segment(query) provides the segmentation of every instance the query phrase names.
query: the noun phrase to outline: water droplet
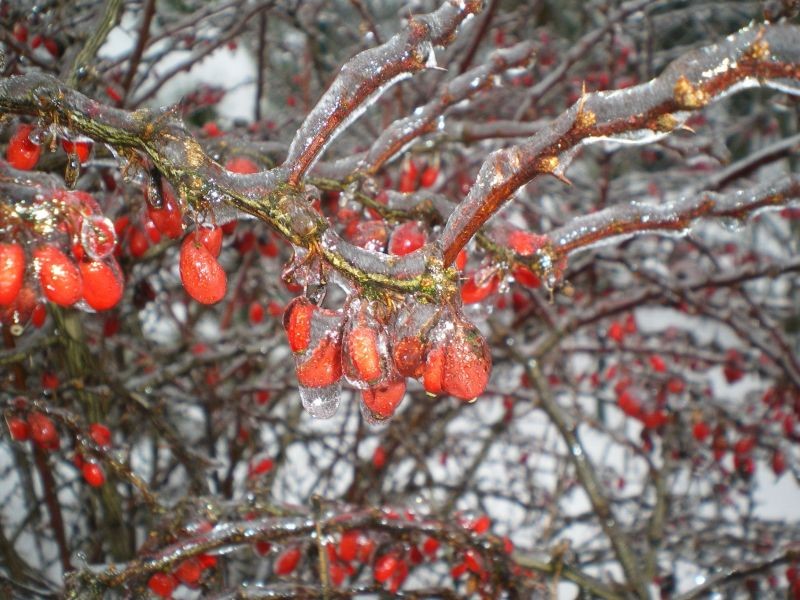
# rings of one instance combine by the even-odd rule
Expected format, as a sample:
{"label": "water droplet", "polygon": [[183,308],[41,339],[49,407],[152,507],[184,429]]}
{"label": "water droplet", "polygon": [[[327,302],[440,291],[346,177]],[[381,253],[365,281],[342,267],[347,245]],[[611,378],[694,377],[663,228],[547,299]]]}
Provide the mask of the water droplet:
{"label": "water droplet", "polygon": [[299,387],[300,396],[304,408],[312,417],[320,419],[326,419],[332,417],[337,411],[339,406],[341,393],[341,382],[329,386],[318,388],[313,388],[302,386]]}

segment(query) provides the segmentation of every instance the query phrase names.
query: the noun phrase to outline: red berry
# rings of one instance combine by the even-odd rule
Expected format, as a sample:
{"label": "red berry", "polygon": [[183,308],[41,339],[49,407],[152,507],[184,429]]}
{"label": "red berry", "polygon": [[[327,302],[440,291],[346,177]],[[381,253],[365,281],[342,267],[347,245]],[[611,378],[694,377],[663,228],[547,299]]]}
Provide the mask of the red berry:
{"label": "red berry", "polygon": [[649,358],[650,365],[654,372],[662,373],[666,372],[666,364],[664,360],[661,356],[657,355],[651,355]]}
{"label": "red berry", "polygon": [[57,375],[49,371],[47,371],[42,374],[41,381],[43,389],[48,390],[53,390],[57,389],[59,385],[59,381]]}
{"label": "red berry", "polygon": [[633,417],[638,417],[641,413],[641,405],[638,399],[633,396],[628,390],[624,390],[617,398],[617,403],[620,409],[627,415]]}
{"label": "red berry", "polygon": [[38,302],[33,309],[31,316],[31,323],[38,329],[42,327],[46,319],[47,313],[45,305]]}
{"label": "red berry", "polygon": [[176,200],[174,195],[171,190],[167,185],[162,185],[162,204],[161,208],[156,208],[149,203],[147,211],[149,219],[153,222],[159,232],[167,236],[172,239],[178,239],[183,233],[184,226],[181,209]]}
{"label": "red berry", "polygon": [[670,393],[675,394],[680,394],[684,391],[685,387],[685,383],[682,379],[677,377],[672,377],[667,383],[667,389]]}
{"label": "red berry", "polygon": [[87,163],[92,149],[93,143],[91,140],[86,139],[74,140],[70,140],[66,138],[61,138],[61,143],[62,147],[67,154],[76,154],[81,164]]}
{"label": "red berry", "polygon": [[607,331],[607,337],[613,340],[619,344],[621,344],[624,338],[625,332],[622,324],[617,321],[613,321],[610,325]]}
{"label": "red berry", "polygon": [[487,277],[485,273],[481,272],[477,272],[470,277],[462,284],[461,291],[461,296],[463,304],[471,304],[480,302],[485,299],[496,291],[499,285],[499,278],[495,272]]}
{"label": "red berry", "polygon": [[203,567],[200,561],[196,556],[182,561],[174,571],[174,576],[182,583],[189,586],[195,585],[200,579]]}
{"label": "red berry", "polygon": [[693,437],[699,442],[703,442],[707,439],[711,432],[709,425],[703,421],[698,421],[693,425],[692,432]]}
{"label": "red berry", "polygon": [[262,322],[264,318],[264,309],[262,305],[257,301],[253,301],[250,305],[248,311],[248,315],[249,319],[252,324],[258,324]]}
{"label": "red berry", "polygon": [[105,481],[105,476],[102,467],[98,464],[94,462],[85,462],[82,467],[82,473],[85,480],[91,487],[101,487]]}
{"label": "red berry", "polygon": [[491,522],[490,518],[486,515],[482,515],[476,519],[471,522],[469,528],[477,534],[483,534],[487,532],[491,526]]}
{"label": "red berry", "polygon": [[0,243],[0,305],[9,305],[13,303],[19,293],[23,283],[25,267],[25,257],[23,248],[16,242],[10,243]]}
{"label": "red berry", "polygon": [[377,446],[373,453],[372,460],[373,467],[378,470],[383,468],[385,464],[386,460],[386,454],[385,449],[381,446]]}
{"label": "red berry", "polygon": [[415,192],[417,188],[418,169],[413,160],[408,160],[401,174],[398,186],[398,191],[405,193]]}
{"label": "red berry", "polygon": [[25,24],[21,22],[16,22],[13,28],[12,33],[14,37],[19,43],[24,44],[28,41],[28,30]]}
{"label": "red berry", "polygon": [[30,432],[28,424],[20,418],[16,417],[9,417],[7,420],[7,424],[11,438],[16,441],[24,441],[29,438]]}
{"label": "red berry", "polygon": [[28,415],[27,420],[29,426],[31,439],[39,445],[43,447],[50,447],[58,441],[58,433],[52,420],[47,416],[38,412],[33,412]]}
{"label": "red berry", "polygon": [[394,553],[382,555],[376,559],[373,569],[373,575],[375,580],[380,583],[386,582],[395,572],[400,561]]}
{"label": "red berry", "polygon": [[298,381],[301,385],[313,388],[330,386],[341,378],[341,344],[325,336],[320,342],[307,360],[297,366],[296,370]]}
{"label": "red berry", "polygon": [[22,124],[17,129],[9,141],[7,148],[6,155],[7,160],[14,168],[22,170],[30,170],[34,168],[40,157],[41,153],[41,146],[30,139],[30,135],[34,127],[28,124]]}
{"label": "red berry", "polygon": [[775,475],[778,476],[782,475],[786,469],[786,458],[784,453],[780,450],[776,450],[772,456],[771,463],[771,467]]}
{"label": "red berry", "polygon": [[288,549],[287,549],[276,559],[274,569],[275,573],[280,576],[290,575],[296,569],[301,557],[301,552],[299,547],[293,547]]}
{"label": "red berry", "polygon": [[383,385],[362,390],[362,397],[363,401],[366,406],[374,416],[380,419],[386,419],[392,416],[405,395],[406,387],[405,380],[401,378],[387,383]]}
{"label": "red berry", "polygon": [[480,554],[472,548],[468,548],[464,555],[464,562],[468,570],[476,574],[481,574],[483,571],[483,560]]}
{"label": "red berry", "polygon": [[467,263],[468,259],[468,255],[466,250],[462,248],[457,255],[454,263],[458,271],[463,271]]}
{"label": "red berry", "polygon": [[440,546],[440,542],[435,538],[429,537],[424,540],[423,546],[423,552],[427,555],[431,557],[435,556]]}
{"label": "red berry", "polygon": [[381,379],[384,373],[378,341],[378,336],[375,329],[365,326],[357,326],[347,331],[343,341],[345,353],[348,359],[347,375],[352,379],[370,383],[374,383]]}
{"label": "red berry", "polygon": [[421,224],[416,221],[408,221],[396,227],[390,239],[388,249],[389,253],[394,255],[401,256],[406,255],[422,247],[427,242],[427,235]]}
{"label": "red berry", "polygon": [[359,547],[360,533],[356,530],[348,530],[343,533],[338,548],[338,555],[341,560],[349,562],[355,559],[357,555]]}
{"label": "red berry", "polygon": [[515,280],[522,285],[531,288],[538,288],[541,284],[541,280],[537,274],[525,266],[520,265],[515,267],[512,273]]}
{"label": "red berry", "polygon": [[165,573],[155,573],[149,578],[148,585],[149,589],[157,596],[161,598],[170,598],[176,586],[176,581],[173,576]]}
{"label": "red berry", "polygon": [[445,351],[443,345],[437,345],[429,351],[426,357],[423,374],[423,384],[425,389],[429,394],[436,395],[441,394],[443,390],[443,378],[445,359]]}
{"label": "red berry", "polygon": [[259,168],[254,162],[247,158],[243,157],[232,157],[226,162],[225,167],[228,170],[235,173],[244,174],[251,174],[259,172]]}
{"label": "red berry", "polygon": [[49,301],[62,306],[70,306],[77,302],[82,296],[82,283],[80,271],[73,261],[57,247],[50,245],[44,245],[34,251],[34,259],[38,269],[40,283],[45,296]]}
{"label": "red berry", "polygon": [[137,227],[131,229],[128,241],[130,252],[133,257],[138,258],[144,255],[148,249],[150,244],[149,240],[142,230]]}
{"label": "red berry", "polygon": [[220,301],[225,295],[227,287],[227,280],[225,272],[207,247],[195,241],[194,236],[188,235],[182,244],[180,254],[180,274],[183,285],[190,297],[203,304],[213,304]]}
{"label": "red berry", "polygon": [[427,166],[423,171],[420,177],[420,186],[424,188],[428,188],[433,186],[438,178],[439,174],[439,168],[432,166]]}
{"label": "red berry", "polygon": [[100,423],[92,423],[89,427],[89,434],[93,441],[100,447],[107,448],[111,446],[111,432],[108,427]]}
{"label": "red berry", "polygon": [[115,260],[112,258],[105,261],[82,261],[79,266],[83,284],[83,297],[89,306],[98,311],[107,310],[115,306],[121,298],[123,293],[123,285],[122,278]]}
{"label": "red berry", "polygon": [[744,436],[738,440],[734,445],[733,450],[736,455],[746,455],[751,453],[755,446],[756,442],[755,438],[752,436]]}
{"label": "red berry", "polygon": [[283,322],[288,338],[291,350],[296,353],[303,352],[308,348],[311,338],[311,319],[316,307],[309,299],[304,296],[300,296],[291,301],[287,307],[283,318]]}
{"label": "red berry", "polygon": [[399,374],[407,377],[418,378],[422,376],[424,367],[424,346],[418,337],[410,336],[401,339],[394,344],[392,352],[392,358],[396,369]]}
{"label": "red berry", "polygon": [[188,237],[195,236],[203,246],[205,246],[208,250],[215,258],[219,256],[221,250],[223,233],[220,227],[212,226],[214,227],[200,227]]}
{"label": "red berry", "polygon": [[273,459],[265,458],[260,460],[256,463],[250,465],[249,472],[249,476],[252,478],[269,472],[274,466]]}
{"label": "red berry", "polygon": [[645,413],[641,417],[644,427],[648,429],[657,429],[665,425],[668,420],[667,414],[662,410],[654,410],[656,411]]}
{"label": "red berry", "polygon": [[444,366],[442,377],[443,388],[445,392],[463,400],[471,400],[483,393],[488,382],[491,369],[491,360],[489,350],[485,340],[478,330],[473,325],[465,324],[455,329],[446,346]]}
{"label": "red berry", "polygon": [[530,256],[540,249],[545,246],[548,241],[547,236],[538,235],[522,230],[512,230],[508,236],[508,245],[513,251],[522,256]]}

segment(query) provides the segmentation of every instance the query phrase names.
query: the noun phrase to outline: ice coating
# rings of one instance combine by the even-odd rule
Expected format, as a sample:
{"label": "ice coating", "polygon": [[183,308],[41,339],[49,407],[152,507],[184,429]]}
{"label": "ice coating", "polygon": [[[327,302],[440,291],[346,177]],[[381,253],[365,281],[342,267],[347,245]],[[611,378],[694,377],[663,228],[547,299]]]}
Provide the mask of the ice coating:
{"label": "ice coating", "polygon": [[308,387],[300,385],[298,389],[304,409],[313,417],[319,419],[327,419],[333,417],[336,413],[340,404],[341,392],[341,381],[338,381],[330,386],[320,387]]}
{"label": "ice coating", "polygon": [[382,133],[369,150],[365,159],[365,168],[367,172],[374,173],[384,164],[399,153],[420,135],[438,129],[438,119],[446,109],[478,93],[482,88],[492,85],[494,75],[507,69],[527,63],[533,53],[533,45],[528,42],[523,42],[506,49],[497,50],[490,54],[487,64],[476,67],[457,77],[444,86],[437,96],[426,104],[414,110],[412,115],[398,120],[391,125]]}
{"label": "ice coating", "polygon": [[410,19],[407,27],[380,46],[362,51],[343,66],[339,74],[298,129],[291,143],[285,164],[291,171],[289,178],[290,183],[296,183],[315,162],[334,136],[338,134],[364,110],[363,106],[369,99],[373,101],[393,83],[413,72],[426,68],[429,63],[435,45],[445,45],[449,43],[457,27],[469,13],[479,10],[481,2],[465,2],[463,6],[458,7],[446,2],[431,14],[414,16]]}
{"label": "ice coating", "polygon": [[800,28],[786,25],[747,28],[716,44],[689,53],[673,61],[661,75],[649,82],[618,91],[587,93],[547,127],[521,144],[492,153],[482,165],[475,182],[459,209],[452,214],[442,234],[445,262],[451,264],[459,250],[474,234],[513,194],[518,188],[540,174],[563,174],[573,155],[570,151],[577,145],[594,141],[617,141],[621,143],[649,143],[655,136],[672,131],[679,126],[685,112],[698,109],[724,95],[730,88],[739,89],[774,79],[782,89],[797,93],[798,88],[787,84],[786,79],[800,79]]}
{"label": "ice coating", "polygon": [[675,202],[659,205],[636,202],[612,207],[571,220],[569,224],[552,231],[550,235],[556,250],[563,254],[622,241],[637,233],[648,232],[669,236],[686,235],[692,222],[701,217],[731,218],[739,221],[768,208],[777,208],[785,205],[789,199],[800,197],[800,176],[786,176],[776,182],[760,185],[746,191],[738,190],[725,194],[703,193]]}

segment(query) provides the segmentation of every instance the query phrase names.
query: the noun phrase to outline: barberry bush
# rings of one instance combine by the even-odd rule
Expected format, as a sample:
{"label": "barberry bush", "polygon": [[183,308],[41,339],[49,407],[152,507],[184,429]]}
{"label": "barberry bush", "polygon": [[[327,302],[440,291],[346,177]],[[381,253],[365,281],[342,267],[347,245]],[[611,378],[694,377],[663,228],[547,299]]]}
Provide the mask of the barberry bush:
{"label": "barberry bush", "polygon": [[800,598],[800,172],[800,28],[797,1],[538,0],[506,1],[231,0],[38,2],[0,2],[0,332],[0,403],[6,423],[0,441],[0,591],[9,598],[303,598],[398,597]]}

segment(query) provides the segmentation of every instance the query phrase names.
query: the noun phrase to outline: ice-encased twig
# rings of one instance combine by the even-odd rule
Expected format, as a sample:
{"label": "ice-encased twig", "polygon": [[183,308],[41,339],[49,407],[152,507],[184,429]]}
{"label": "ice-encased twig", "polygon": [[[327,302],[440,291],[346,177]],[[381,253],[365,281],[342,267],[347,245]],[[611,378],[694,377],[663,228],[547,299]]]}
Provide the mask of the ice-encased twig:
{"label": "ice-encased twig", "polygon": [[648,143],[678,128],[687,113],[702,108],[710,102],[745,87],[764,85],[790,93],[800,93],[800,28],[789,25],[762,25],[745,29],[716,44],[691,52],[673,61],[660,76],[648,82],[623,90],[586,94],[548,127],[521,144],[495,151],[484,162],[468,195],[446,224],[441,240],[446,264],[450,265],[462,247],[489,218],[522,186],[541,174],[562,176],[579,145],[599,141],[618,141],[626,143]]}
{"label": "ice-encased twig", "polygon": [[285,164],[289,171],[289,184],[296,185],[332,140],[360,115],[370,100],[374,99],[400,78],[425,68],[428,63],[434,46],[446,46],[453,40],[456,29],[467,16],[478,12],[484,4],[482,0],[447,1],[433,13],[411,17],[406,28],[382,45],[362,51],[345,64],[336,78],[311,111],[295,134]]}
{"label": "ice-encased twig", "polygon": [[602,244],[616,242],[638,233],[657,233],[672,235],[687,232],[693,221],[702,217],[727,218],[743,220],[766,208],[784,206],[791,199],[800,197],[800,174],[782,178],[778,181],[760,185],[748,190],[738,190],[722,194],[708,192],[676,202],[659,205],[634,202],[629,204],[610,207],[596,213],[575,218],[565,225],[549,233],[555,251],[563,255]]}

